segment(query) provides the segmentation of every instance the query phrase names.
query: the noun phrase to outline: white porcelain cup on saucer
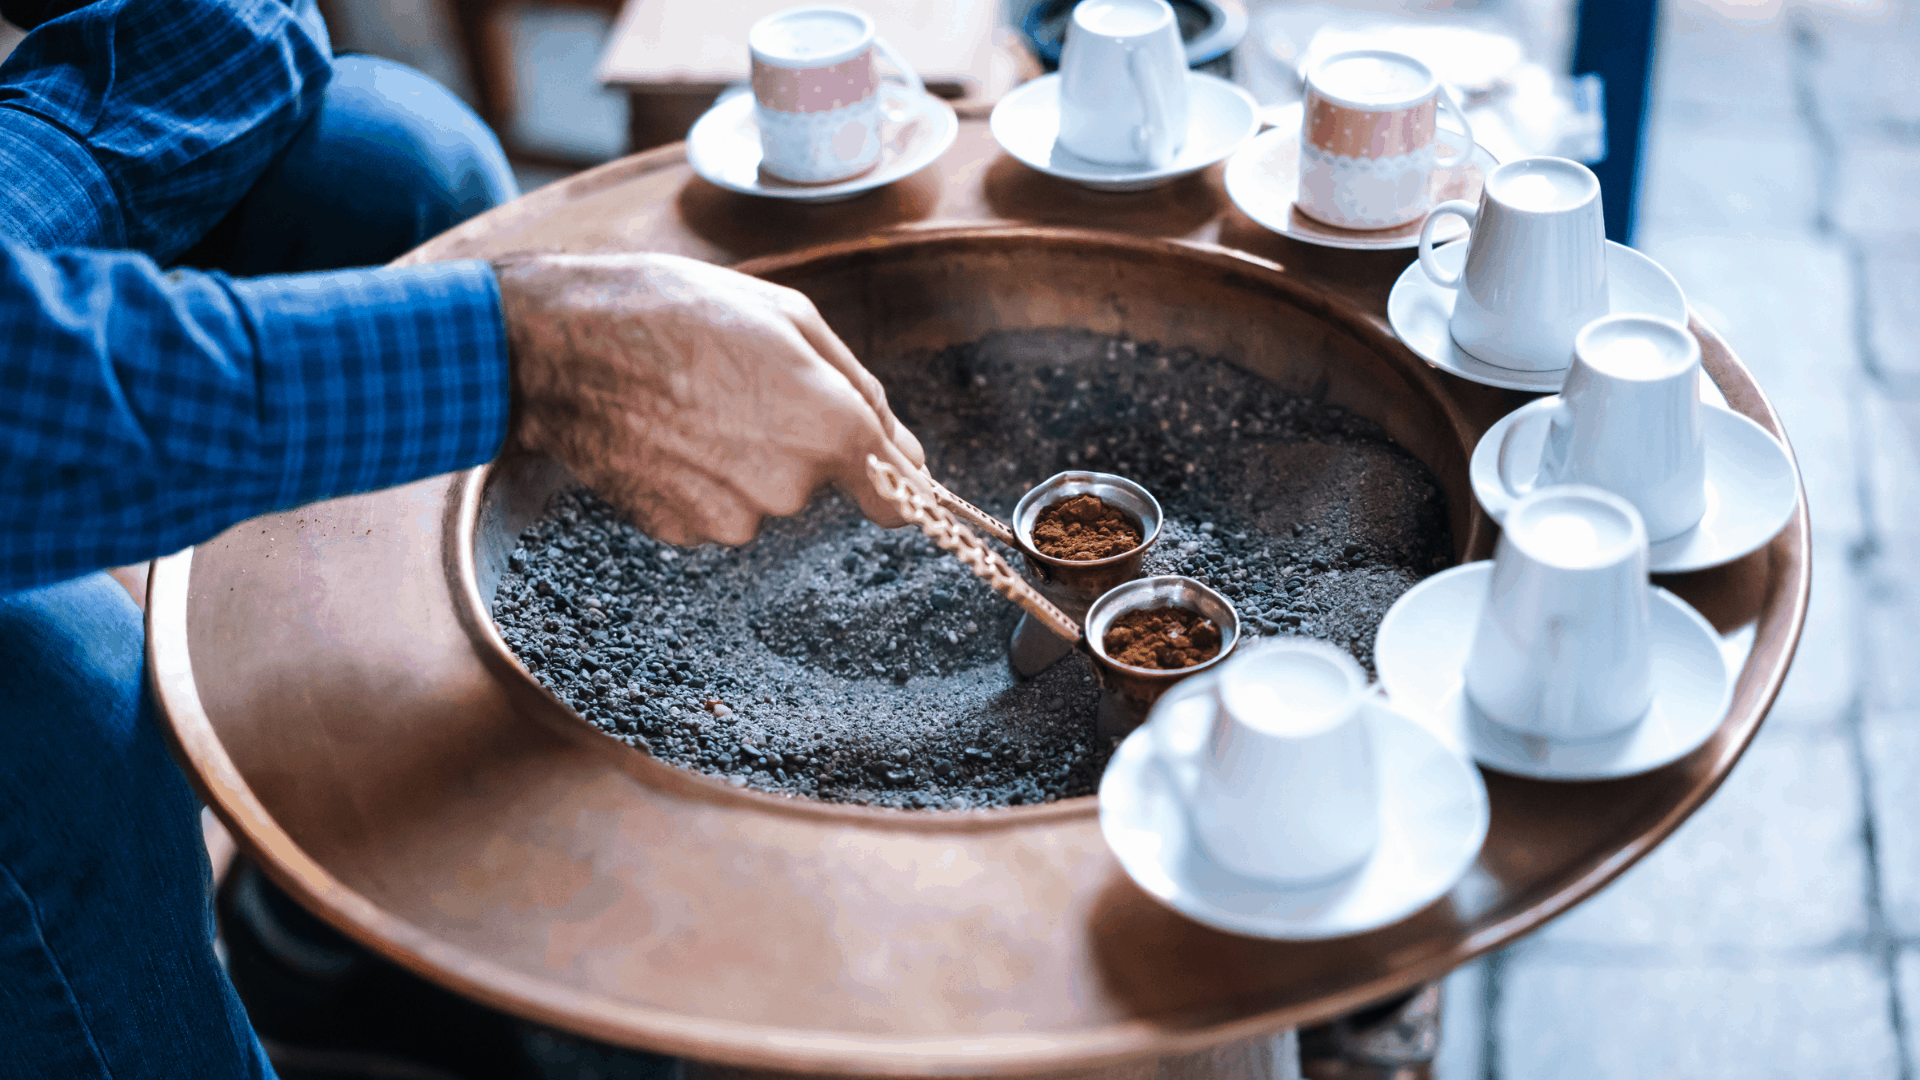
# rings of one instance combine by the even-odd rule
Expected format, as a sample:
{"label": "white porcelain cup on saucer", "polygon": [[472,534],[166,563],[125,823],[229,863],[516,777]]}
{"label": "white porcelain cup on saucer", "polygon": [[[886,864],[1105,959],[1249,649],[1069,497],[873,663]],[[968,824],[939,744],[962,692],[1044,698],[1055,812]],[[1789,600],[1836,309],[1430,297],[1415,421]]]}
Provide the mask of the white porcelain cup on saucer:
{"label": "white porcelain cup on saucer", "polygon": [[1163,168],[1172,163],[1183,147],[1189,123],[1189,93],[1185,50],[1172,7],[1164,0],[1083,0],[1072,12],[1060,61],[1059,120],[1058,142],[1070,152],[1090,162]]}
{"label": "white porcelain cup on saucer", "polygon": [[1464,671],[1466,696],[1487,718],[1514,731],[1560,742],[1578,742],[1603,738],[1630,728],[1645,715],[1653,699],[1647,535],[1641,517],[1628,500],[1584,484],[1535,489],[1510,509],[1496,550],[1488,599],[1475,628]]}
{"label": "white porcelain cup on saucer", "polygon": [[[1487,178],[1478,205],[1453,200],[1434,207],[1423,227],[1418,249],[1421,267],[1435,284],[1459,290],[1448,327],[1455,343],[1472,356],[1494,366],[1527,371],[1551,371],[1569,367],[1575,335],[1588,323],[1608,313],[1607,253],[1600,187],[1596,175],[1579,162],[1553,157],[1528,157],[1501,164]],[[1437,223],[1450,214],[1464,218],[1472,228],[1464,267],[1458,274],[1442,268],[1433,257],[1432,234]]]}
{"label": "white porcelain cup on saucer", "polygon": [[[1370,48],[1333,54],[1307,70],[1299,155],[1299,185],[1295,206],[1302,212],[1335,227],[1361,230],[1388,228],[1417,220],[1433,207],[1429,179],[1436,167],[1453,168],[1471,157],[1475,146],[1469,123],[1451,94],[1423,62],[1402,53]],[[1436,113],[1441,104],[1449,110],[1465,137],[1458,152],[1442,157],[1436,153]]]}
{"label": "white porcelain cup on saucer", "polygon": [[880,100],[881,77],[875,63],[876,54],[892,65],[916,102],[925,91],[917,72],[877,33],[872,19],[859,10],[831,5],[788,8],[755,22],[748,34],[755,113],[762,144],[761,170],[777,179],[804,184],[826,184],[849,179],[872,169],[881,157],[883,120],[904,121],[907,117],[888,115]]}
{"label": "white porcelain cup on saucer", "polygon": [[1698,384],[1701,354],[1698,342],[1684,326],[1652,316],[1615,315],[1590,322],[1575,339],[1573,364],[1558,398],[1548,407],[1548,426],[1536,474],[1530,482],[1517,479],[1525,464],[1511,460],[1514,428],[1509,429],[1501,445],[1498,476],[1510,495],[1517,498],[1532,488],[1562,483],[1591,484],[1626,498],[1638,510],[1653,544],[1680,535],[1698,524],[1706,511],[1706,445]]}
{"label": "white porcelain cup on saucer", "polygon": [[1379,790],[1363,707],[1368,681],[1351,656],[1323,643],[1302,640],[1270,643],[1234,658],[1220,668],[1212,690],[1216,708],[1188,810],[1197,841],[1224,867],[1247,878],[1289,885],[1308,885],[1328,881],[1356,868],[1374,849],[1379,839]]}

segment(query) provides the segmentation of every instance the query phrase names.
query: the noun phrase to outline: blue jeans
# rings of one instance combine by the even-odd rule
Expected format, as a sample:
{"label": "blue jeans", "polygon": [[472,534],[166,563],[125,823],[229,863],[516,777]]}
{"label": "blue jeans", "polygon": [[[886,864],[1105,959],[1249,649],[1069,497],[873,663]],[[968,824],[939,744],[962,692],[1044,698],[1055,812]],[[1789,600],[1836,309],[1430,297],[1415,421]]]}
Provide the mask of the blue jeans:
{"label": "blue jeans", "polygon": [[[214,953],[209,864],[200,838],[198,801],[166,750],[142,677],[143,632],[139,610],[117,583],[100,573],[0,598],[0,1080],[91,1080],[268,1078],[274,1074]],[[398,64],[362,57],[341,58],[321,110],[225,221],[181,261],[248,275],[378,264],[518,192],[497,142],[472,112],[431,80]]]}

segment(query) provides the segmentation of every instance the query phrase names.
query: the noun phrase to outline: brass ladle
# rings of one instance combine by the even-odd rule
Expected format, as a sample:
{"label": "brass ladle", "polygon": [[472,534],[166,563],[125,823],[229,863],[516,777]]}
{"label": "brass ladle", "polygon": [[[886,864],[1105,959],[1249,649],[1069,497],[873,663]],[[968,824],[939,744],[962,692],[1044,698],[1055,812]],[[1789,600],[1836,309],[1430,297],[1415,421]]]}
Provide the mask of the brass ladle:
{"label": "brass ladle", "polygon": [[[895,467],[870,454],[866,465],[876,489],[938,546],[949,552],[1002,596],[1016,604],[1034,623],[1088,655],[1101,693],[1097,730],[1102,737],[1123,736],[1143,722],[1152,706],[1173,684],[1222,662],[1241,639],[1237,612],[1226,598],[1195,579],[1174,575],[1129,580],[1114,586],[1092,601],[1082,622],[1068,616],[954,516],[936,492],[946,490],[923,473],[914,484]],[[1121,663],[1107,653],[1103,638],[1115,619],[1131,610],[1172,605],[1192,610],[1213,621],[1221,633],[1221,648],[1213,658],[1190,667],[1172,670],[1143,668]],[[1001,523],[947,492],[948,497],[996,525]]]}
{"label": "brass ladle", "polygon": [[[1156,499],[1142,486],[1120,475],[1083,470],[1070,470],[1056,474],[1027,491],[1016,506],[1012,525],[1003,522],[954,494],[930,476],[922,476],[942,505],[1023,554],[1035,589],[1071,618],[1085,620],[1093,601],[1120,584],[1139,577],[1146,556],[1160,536],[1163,513]],[[1071,561],[1041,553],[1033,536],[1041,511],[1063,499],[1088,493],[1132,516],[1141,529],[1142,541],[1127,552],[1101,559]],[[1035,677],[1074,649],[1072,638],[1063,638],[1032,618],[1022,618],[1011,635],[1008,657],[1017,674],[1024,678]]]}

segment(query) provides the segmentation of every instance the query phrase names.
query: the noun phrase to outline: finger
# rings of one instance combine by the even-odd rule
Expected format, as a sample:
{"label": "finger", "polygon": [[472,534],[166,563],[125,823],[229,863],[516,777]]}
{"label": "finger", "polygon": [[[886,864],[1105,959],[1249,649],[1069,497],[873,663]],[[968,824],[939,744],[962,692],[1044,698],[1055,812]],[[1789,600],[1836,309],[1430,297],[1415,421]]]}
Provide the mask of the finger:
{"label": "finger", "polygon": [[794,322],[810,345],[837,370],[847,378],[879,418],[881,429],[916,467],[924,465],[925,453],[919,439],[892,413],[883,385],[858,359],[809,303],[805,311],[794,313]]}
{"label": "finger", "polygon": [[870,453],[891,465],[912,485],[921,485],[917,468],[891,440],[875,438],[869,451],[849,456],[835,476],[835,483],[852,498],[867,517],[882,528],[896,528],[908,524],[908,520],[895,505],[876,488],[867,470],[866,457]]}

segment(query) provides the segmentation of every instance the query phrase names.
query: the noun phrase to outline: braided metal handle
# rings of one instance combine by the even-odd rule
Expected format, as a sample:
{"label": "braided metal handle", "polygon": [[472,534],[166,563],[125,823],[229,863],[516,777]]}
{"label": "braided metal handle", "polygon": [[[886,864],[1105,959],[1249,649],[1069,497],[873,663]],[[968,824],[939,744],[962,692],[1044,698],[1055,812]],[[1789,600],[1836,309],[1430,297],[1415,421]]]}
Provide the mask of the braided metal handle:
{"label": "braided metal handle", "polygon": [[867,459],[868,473],[877,490],[926,535],[1004,597],[1019,606],[1049,631],[1068,641],[1080,641],[1081,627],[1044,597],[974,533],[924,491],[913,485],[893,466],[870,454]]}
{"label": "braided metal handle", "polygon": [[967,520],[1000,542],[1017,549],[1025,550],[1012,528],[991,515],[958,496],[929,475],[923,474],[923,478],[931,488],[933,493],[942,505]]}

